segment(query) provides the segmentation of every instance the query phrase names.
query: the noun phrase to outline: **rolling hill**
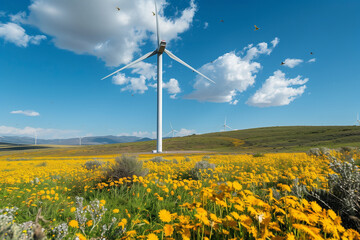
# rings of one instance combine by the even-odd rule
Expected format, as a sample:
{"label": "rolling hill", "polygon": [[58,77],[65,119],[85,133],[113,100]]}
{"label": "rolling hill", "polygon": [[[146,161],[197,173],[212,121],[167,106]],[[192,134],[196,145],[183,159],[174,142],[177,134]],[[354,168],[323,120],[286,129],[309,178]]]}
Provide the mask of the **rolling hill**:
{"label": "rolling hill", "polygon": [[[109,144],[122,143],[142,141],[148,141],[153,139],[131,136],[115,136],[110,135],[106,136],[99,136],[83,137],[81,141],[82,141],[82,145],[98,145]],[[79,145],[79,138],[71,138],[67,139],[37,139],[37,144],[48,145]],[[27,137],[13,136],[2,136],[0,138],[1,142],[15,144],[25,144],[30,145],[34,143],[34,138]]]}
{"label": "rolling hill", "polygon": [[[164,151],[204,151],[217,152],[240,153],[290,152],[305,151],[313,147],[319,147],[324,146],[334,148],[344,146],[353,146],[360,147],[360,127],[354,126],[287,126],[285,127],[271,127],[250,129],[234,131],[221,132],[164,139]],[[68,148],[57,147],[48,149],[34,150],[18,152],[0,152],[0,156],[9,154],[14,155],[11,157],[22,156],[80,156],[99,155],[129,153],[144,152],[150,152],[156,148],[156,140],[151,141],[114,144],[74,147]]]}

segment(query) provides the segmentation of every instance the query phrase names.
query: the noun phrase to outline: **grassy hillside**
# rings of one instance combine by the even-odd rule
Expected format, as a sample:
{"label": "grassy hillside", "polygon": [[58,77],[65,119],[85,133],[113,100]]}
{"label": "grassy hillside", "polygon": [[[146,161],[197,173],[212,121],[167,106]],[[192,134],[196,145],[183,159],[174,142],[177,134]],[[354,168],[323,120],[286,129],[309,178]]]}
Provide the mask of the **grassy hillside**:
{"label": "grassy hillside", "polygon": [[[252,153],[263,152],[285,152],[306,151],[312,147],[319,147],[324,146],[334,148],[342,146],[355,146],[360,147],[360,127],[352,126],[291,126],[287,127],[274,127],[260,128],[223,132],[213,133],[168,139],[164,139],[164,151],[199,151]],[[146,142],[140,142],[77,147],[67,148],[59,148],[35,150],[12,153],[13,157],[50,156],[79,156],[96,155],[117,154],[131,152],[151,152],[151,150],[156,149],[156,141],[148,141]],[[0,153],[0,155],[9,154],[9,152]]]}

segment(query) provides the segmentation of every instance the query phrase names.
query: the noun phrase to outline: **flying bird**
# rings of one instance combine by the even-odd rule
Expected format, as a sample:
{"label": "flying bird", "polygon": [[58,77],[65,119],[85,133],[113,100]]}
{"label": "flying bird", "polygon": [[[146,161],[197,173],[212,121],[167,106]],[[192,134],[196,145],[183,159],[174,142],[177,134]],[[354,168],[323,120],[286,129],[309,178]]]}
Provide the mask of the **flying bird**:
{"label": "flying bird", "polygon": [[281,63],[280,65],[284,65],[286,63],[282,62]]}
{"label": "flying bird", "polygon": [[255,25],[254,24],[255,30],[253,31],[256,31],[260,29],[261,28],[259,28]]}
{"label": "flying bird", "polygon": [[153,16],[157,15],[155,13],[155,12],[152,12]]}
{"label": "flying bird", "polygon": [[313,52],[310,52],[310,55],[313,55]]}
{"label": "flying bird", "polygon": [[120,8],[118,7],[115,8],[119,11],[120,11]]}
{"label": "flying bird", "polygon": [[223,22],[225,21],[221,19],[220,22],[224,23]]}

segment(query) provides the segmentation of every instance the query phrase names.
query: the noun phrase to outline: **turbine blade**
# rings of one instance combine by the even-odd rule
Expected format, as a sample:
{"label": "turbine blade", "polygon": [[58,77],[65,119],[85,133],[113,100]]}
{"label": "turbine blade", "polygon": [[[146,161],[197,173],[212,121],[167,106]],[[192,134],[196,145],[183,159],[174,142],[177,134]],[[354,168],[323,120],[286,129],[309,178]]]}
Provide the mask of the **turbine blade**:
{"label": "turbine blade", "polygon": [[187,67],[197,73],[211,82],[215,84],[216,84],[215,82],[206,76],[195,69],[183,61],[179,58],[177,57],[172,53],[166,49],[164,50],[167,55],[171,58]]}
{"label": "turbine blade", "polygon": [[165,137],[171,134],[173,132],[171,131],[165,135]]}
{"label": "turbine blade", "polygon": [[160,45],[160,37],[159,28],[158,13],[157,7],[156,0],[154,0],[155,4],[156,21],[156,26],[157,36],[158,48]]}
{"label": "turbine blade", "polygon": [[226,127],[232,130],[234,130],[234,129],[227,125],[226,126]]}
{"label": "turbine blade", "polygon": [[112,73],[101,79],[102,80],[103,80],[123,70],[135,64],[152,56],[156,54],[157,54],[157,50],[156,50],[152,52],[150,52],[148,53],[136,60],[123,67]]}
{"label": "turbine blade", "polygon": [[171,123],[170,121],[170,126],[173,131],[173,128]]}

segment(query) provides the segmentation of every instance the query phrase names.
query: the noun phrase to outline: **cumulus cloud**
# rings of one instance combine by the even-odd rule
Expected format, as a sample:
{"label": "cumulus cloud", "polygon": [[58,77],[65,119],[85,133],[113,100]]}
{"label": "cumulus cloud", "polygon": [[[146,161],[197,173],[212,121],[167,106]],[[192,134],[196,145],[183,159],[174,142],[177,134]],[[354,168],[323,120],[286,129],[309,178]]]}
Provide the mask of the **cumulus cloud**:
{"label": "cumulus cloud", "polygon": [[29,127],[21,128],[17,128],[9,126],[0,126],[0,135],[8,135],[29,136],[34,136],[36,132],[38,137],[49,139],[60,138],[76,137],[78,135],[79,131],[75,130],[69,130],[53,129],[37,128]]}
{"label": "cumulus cloud", "polygon": [[163,82],[163,88],[166,89],[167,89],[168,93],[172,95],[170,97],[174,99],[175,97],[176,99],[176,95],[181,92],[181,90],[179,86],[179,84],[177,80],[173,78],[172,78],[168,81],[170,82]]}
{"label": "cumulus cloud", "polygon": [[[306,78],[301,80],[301,76],[291,79],[287,79],[282,71],[276,70],[273,75],[268,78],[259,90],[257,90],[255,94],[248,99],[247,104],[252,106],[261,107],[280,106],[287,105],[303,94],[306,88],[305,83],[309,80]],[[299,84],[299,87],[292,87]]]}
{"label": "cumulus cloud", "polygon": [[208,21],[207,23],[206,21],[204,24],[204,29],[207,29],[209,25]]}
{"label": "cumulus cloud", "polygon": [[24,12],[20,12],[14,15],[10,14],[9,16],[11,21],[13,22],[20,23],[24,23],[26,20],[26,13]]}
{"label": "cumulus cloud", "polygon": [[15,110],[17,111],[12,111],[9,113],[14,114],[20,114],[28,116],[39,116],[40,114],[38,112],[30,110]]}
{"label": "cumulus cloud", "polygon": [[308,63],[316,62],[316,58],[311,58],[313,59],[308,60]]}
{"label": "cumulus cloud", "polygon": [[3,38],[6,42],[10,42],[20,47],[26,47],[30,44],[33,44],[38,45],[42,40],[46,39],[46,36],[42,35],[37,35],[33,36],[26,34],[25,29],[15,23],[10,22],[6,23],[0,23],[0,38]]}
{"label": "cumulus cloud", "polygon": [[144,75],[140,75],[140,77],[126,77],[125,74],[121,73],[119,73],[112,78],[112,82],[117,85],[127,85],[120,90],[123,91],[131,91],[131,92],[143,94],[148,88],[146,84],[146,78]]}
{"label": "cumulus cloud", "polygon": [[187,129],[183,128],[181,128],[176,134],[176,136],[186,136],[191,135],[196,133],[196,130]]}
{"label": "cumulus cloud", "polygon": [[303,62],[303,60],[301,59],[291,59],[287,58],[284,62],[284,66],[286,66],[290,68],[293,68]]}
{"label": "cumulus cloud", "polygon": [[276,37],[275,39],[271,41],[271,44],[274,46],[272,47],[276,47],[277,46],[279,42],[279,38]]}
{"label": "cumulus cloud", "polygon": [[[43,32],[52,37],[56,46],[60,48],[69,50],[79,54],[88,54],[93,55],[105,61],[108,66],[116,66],[130,62],[134,56],[140,54],[140,48],[146,41],[150,39],[155,43],[156,36],[155,31],[155,18],[151,12],[155,10],[153,1],[143,0],[129,0],[107,1],[89,0],[85,1],[81,0],[33,0],[29,8],[30,12],[26,22],[37,27]],[[189,29],[194,17],[197,8],[193,0],[191,0],[188,7],[175,16],[164,16],[164,10],[168,4],[167,0],[158,0],[159,13],[158,15],[161,28],[161,37],[169,42],[180,37],[178,35]],[[120,12],[115,8],[120,7]]]}
{"label": "cumulus cloud", "polygon": [[120,136],[134,136],[142,138],[148,138],[155,139],[157,134],[153,131],[154,132],[142,131],[135,131],[131,133],[121,133],[117,135]]}
{"label": "cumulus cloud", "polygon": [[256,45],[251,44],[244,48],[242,52],[239,54],[232,52],[227,53],[213,61],[202,66],[199,70],[201,72],[216,82],[216,84],[212,84],[202,77],[198,75],[195,80],[195,84],[194,85],[195,91],[185,97],[189,99],[195,99],[200,101],[221,102],[228,102],[234,104],[238,103],[234,99],[237,94],[243,92],[255,83],[256,74],[261,67],[261,64],[253,60],[262,54],[269,55],[280,40],[276,37],[272,42],[272,46],[269,47],[267,43],[263,42]]}
{"label": "cumulus cloud", "polygon": [[237,105],[238,101],[239,100],[234,100],[229,103],[232,105]]}

